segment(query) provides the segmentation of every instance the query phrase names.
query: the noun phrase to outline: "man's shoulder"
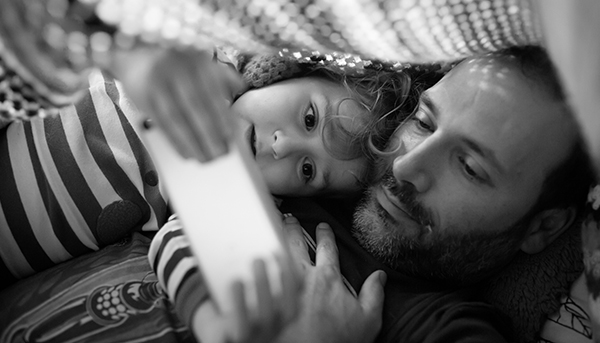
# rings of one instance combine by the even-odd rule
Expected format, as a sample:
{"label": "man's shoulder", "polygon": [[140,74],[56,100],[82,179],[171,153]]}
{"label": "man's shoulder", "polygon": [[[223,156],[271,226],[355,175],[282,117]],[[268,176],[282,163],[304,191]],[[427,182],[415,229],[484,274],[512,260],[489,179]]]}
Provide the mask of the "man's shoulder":
{"label": "man's shoulder", "polygon": [[467,290],[449,291],[427,291],[416,293],[412,291],[404,292],[400,289],[392,290],[386,287],[386,304],[384,310],[383,328],[379,338],[379,342],[398,342],[409,341],[432,342],[456,342],[471,341],[502,342],[514,340],[514,335],[510,318],[493,306],[469,296]]}

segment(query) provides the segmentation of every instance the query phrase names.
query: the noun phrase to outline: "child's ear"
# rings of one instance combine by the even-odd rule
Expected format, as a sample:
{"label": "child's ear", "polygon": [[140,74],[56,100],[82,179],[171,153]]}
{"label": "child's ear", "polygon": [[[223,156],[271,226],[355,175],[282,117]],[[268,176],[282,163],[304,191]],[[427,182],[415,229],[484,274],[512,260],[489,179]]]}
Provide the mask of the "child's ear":
{"label": "child's ear", "polygon": [[572,225],[576,217],[576,211],[574,207],[570,207],[568,208],[558,208],[545,210],[536,215],[530,224],[528,229],[529,233],[525,238],[521,246],[521,250],[529,254],[534,254],[542,251],[543,250],[562,233]]}

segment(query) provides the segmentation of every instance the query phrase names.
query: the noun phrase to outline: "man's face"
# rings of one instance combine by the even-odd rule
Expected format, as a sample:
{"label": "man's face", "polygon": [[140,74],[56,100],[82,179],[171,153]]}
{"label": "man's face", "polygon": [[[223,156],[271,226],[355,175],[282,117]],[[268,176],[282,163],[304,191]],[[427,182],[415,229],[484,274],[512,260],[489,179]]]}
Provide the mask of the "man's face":
{"label": "man's face", "polygon": [[391,147],[397,147],[388,175],[381,183],[371,188],[365,201],[357,213],[355,233],[361,243],[375,255],[393,267],[411,269],[414,273],[420,268],[428,268],[427,272],[437,273],[458,279],[466,277],[460,274],[488,270],[506,262],[519,248],[522,239],[527,233],[527,215],[539,196],[546,176],[565,159],[574,141],[576,129],[560,104],[555,102],[510,64],[488,58],[463,63],[423,95],[417,112],[398,129],[392,140]]}
{"label": "man's face", "polygon": [[366,162],[364,158],[349,160],[340,160],[331,156],[324,143],[324,127],[331,116],[339,115],[350,120],[341,121],[349,131],[355,130],[354,118],[363,117],[366,110],[353,101],[347,101],[351,96],[345,86],[311,76],[283,81],[264,87],[248,91],[235,101],[232,106],[233,112],[243,119],[243,132],[252,149],[256,161],[270,191],[278,195],[305,196],[355,191],[361,189],[357,179],[366,170]]}

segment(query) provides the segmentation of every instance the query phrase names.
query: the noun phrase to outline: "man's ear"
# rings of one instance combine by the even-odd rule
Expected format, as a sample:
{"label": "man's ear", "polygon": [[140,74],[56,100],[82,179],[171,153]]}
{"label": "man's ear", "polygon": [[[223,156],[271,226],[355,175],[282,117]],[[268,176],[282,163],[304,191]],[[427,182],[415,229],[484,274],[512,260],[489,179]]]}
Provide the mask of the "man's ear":
{"label": "man's ear", "polygon": [[570,207],[566,208],[558,208],[545,210],[536,215],[530,224],[528,229],[529,233],[525,238],[521,246],[521,250],[529,254],[534,254],[543,250],[562,233],[572,225],[576,217],[576,211],[574,207]]}

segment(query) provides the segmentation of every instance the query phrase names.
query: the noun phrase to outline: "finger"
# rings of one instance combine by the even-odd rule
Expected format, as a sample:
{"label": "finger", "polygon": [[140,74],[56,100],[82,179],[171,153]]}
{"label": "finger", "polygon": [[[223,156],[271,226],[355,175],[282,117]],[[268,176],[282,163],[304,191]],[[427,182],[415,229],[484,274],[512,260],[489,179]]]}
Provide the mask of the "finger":
{"label": "finger", "polygon": [[198,83],[197,88],[204,91],[197,95],[193,93],[186,93],[192,95],[192,99],[199,99],[210,106],[207,110],[212,110],[217,116],[211,116],[215,123],[226,137],[230,137],[233,133],[238,121],[233,120],[234,116],[229,110],[235,94],[234,92],[238,92],[245,88],[245,84],[238,73],[227,67],[212,60],[207,60],[201,64],[196,64],[196,77],[193,81]]}
{"label": "finger", "polygon": [[226,93],[230,96],[232,102],[238,95],[243,93],[248,90],[249,87],[247,83],[244,82],[239,73],[231,68],[219,65],[223,71],[222,70],[223,79],[225,80],[224,84]]}
{"label": "finger", "polygon": [[[210,159],[215,158],[227,152],[230,138],[232,137],[234,122],[227,125],[223,119],[227,113],[226,104],[220,94],[215,94],[216,90],[210,90],[207,85],[195,85],[191,82],[173,82],[171,91],[176,101],[174,105],[178,112],[171,114],[178,117],[179,121],[190,131],[190,139],[201,147],[203,154]],[[193,93],[191,89],[197,89]]]}
{"label": "finger", "polygon": [[301,271],[312,264],[308,253],[308,247],[304,238],[303,230],[296,218],[292,216],[288,216],[284,218],[283,227],[284,236],[289,248],[290,253],[294,262],[298,265]]}
{"label": "finger", "polygon": [[[161,71],[156,71],[139,77],[139,83],[133,88],[130,81],[129,88],[125,88],[132,102],[139,108],[141,112],[150,117],[153,126],[160,128],[166,135],[174,146],[178,153],[187,158],[191,157],[195,157],[202,161],[208,159],[204,155],[200,144],[197,142],[189,124],[182,124],[181,113],[186,112],[176,94],[174,94],[168,78],[161,76]],[[143,124],[146,129],[150,128],[146,121]]]}
{"label": "finger", "polygon": [[225,342],[226,340],[225,334],[226,330],[226,326],[215,305],[211,299],[199,305],[201,306],[195,310],[192,323],[192,330],[199,342]]}
{"label": "finger", "polygon": [[267,325],[266,332],[271,331],[278,323],[279,316],[276,316],[274,308],[275,304],[267,272],[265,262],[260,259],[253,262],[253,269],[256,285],[257,303],[258,307],[257,312],[257,323],[264,325]]}
{"label": "finger", "polygon": [[293,264],[286,258],[282,256],[276,256],[276,260],[279,268],[282,287],[281,301],[279,302],[281,311],[283,315],[283,323],[286,323],[292,320],[298,313],[299,299],[303,284],[298,276],[298,272]]}
{"label": "finger", "polygon": [[207,115],[200,105],[191,114],[189,105],[184,104],[180,97],[172,87],[166,86],[160,96],[155,97],[148,99],[152,105],[151,114],[165,132],[180,154],[185,158],[195,158],[202,162],[210,160],[215,155],[208,145],[209,140],[201,125],[196,125],[193,116],[202,117]]}
{"label": "finger", "polygon": [[249,335],[250,329],[250,316],[248,312],[245,294],[245,289],[244,284],[240,281],[235,281],[231,287],[231,294],[233,301],[233,309],[231,315],[232,324],[230,330],[228,330],[228,335],[231,341],[236,342],[240,342]]}
{"label": "finger", "polygon": [[240,75],[232,69],[222,65],[216,65],[217,68],[211,69],[214,81],[211,85],[207,85],[207,87],[219,87],[221,96],[217,104],[220,105],[220,114],[217,118],[219,127],[223,128],[223,131],[226,137],[234,137],[239,136],[238,132],[240,128],[240,118],[235,115],[231,110],[231,106],[238,95],[246,91],[248,87],[246,83],[242,80]]}
{"label": "finger", "polygon": [[174,54],[176,61],[180,66],[179,77],[170,76],[169,81],[176,94],[184,110],[180,114],[194,132],[200,133],[198,140],[202,141],[209,156],[216,157],[227,151],[228,142],[234,131],[235,122],[225,120],[228,116],[228,105],[225,99],[231,96],[226,89],[227,74],[223,67],[212,61],[208,54],[191,51],[181,51]]}
{"label": "finger", "polygon": [[187,127],[178,122],[173,109],[169,105],[169,100],[167,94],[170,86],[167,81],[178,77],[172,75],[173,65],[170,66],[164,61],[171,57],[168,52],[161,49],[145,49],[140,51],[118,54],[117,62],[113,67],[121,82],[126,93],[134,105],[145,115],[151,118],[156,126],[162,129],[182,156],[189,157],[197,155],[202,151],[198,151],[197,144],[193,144]]}
{"label": "finger", "polygon": [[[214,71],[215,65],[207,54],[195,51],[185,51],[172,50],[163,53],[158,57],[153,70],[149,71],[150,80],[154,85],[146,86],[153,90],[153,94],[145,95],[155,104],[150,110],[160,109],[154,116],[162,128],[174,142],[180,153],[186,153],[185,157],[196,157],[202,161],[222,155],[228,151],[228,140],[232,135],[234,123],[229,125],[225,125],[222,118],[226,117],[223,113],[228,107],[224,99],[227,95],[219,84],[221,79]],[[196,154],[191,156],[187,155],[191,151]]]}
{"label": "finger", "polygon": [[335,242],[335,237],[333,232],[329,225],[325,223],[321,223],[317,226],[316,233],[317,240],[316,257],[316,266],[329,266],[339,271],[339,264],[338,251],[337,246]]}
{"label": "finger", "polygon": [[370,314],[375,318],[379,318],[379,322],[381,322],[381,317],[383,308],[384,296],[384,288],[387,278],[386,273],[380,270],[372,273],[365,281],[362,287],[358,298],[361,305],[366,314]]}

